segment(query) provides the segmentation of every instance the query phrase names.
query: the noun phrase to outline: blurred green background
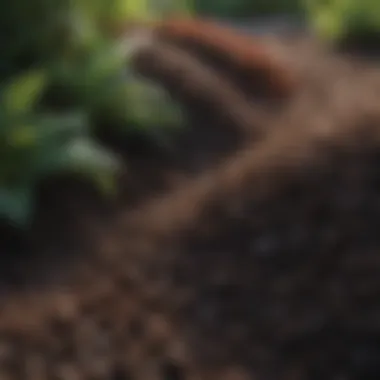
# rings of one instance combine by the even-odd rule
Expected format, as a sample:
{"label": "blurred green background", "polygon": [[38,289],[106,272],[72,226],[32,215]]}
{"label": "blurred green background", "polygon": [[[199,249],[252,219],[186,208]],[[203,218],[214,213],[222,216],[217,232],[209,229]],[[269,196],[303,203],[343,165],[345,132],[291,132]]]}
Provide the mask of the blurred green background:
{"label": "blurred green background", "polygon": [[301,13],[302,5],[299,0],[222,0],[193,0],[191,5],[196,13],[209,16],[214,16],[226,18],[250,18],[259,15],[264,15],[284,13],[286,14]]}

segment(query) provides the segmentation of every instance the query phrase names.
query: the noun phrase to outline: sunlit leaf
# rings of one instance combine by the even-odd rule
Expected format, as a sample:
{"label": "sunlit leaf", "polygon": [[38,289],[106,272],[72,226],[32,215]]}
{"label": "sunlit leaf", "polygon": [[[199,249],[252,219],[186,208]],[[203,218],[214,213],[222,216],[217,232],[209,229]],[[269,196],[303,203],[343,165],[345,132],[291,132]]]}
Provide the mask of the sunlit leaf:
{"label": "sunlit leaf", "polygon": [[39,99],[43,92],[47,84],[47,79],[46,74],[42,71],[33,71],[19,77],[11,83],[11,84],[6,90],[4,98],[4,106],[9,113],[18,114],[29,112]]}
{"label": "sunlit leaf", "polygon": [[22,148],[27,147],[33,146],[36,142],[37,136],[37,130],[29,125],[24,125],[22,126],[13,128],[10,132],[7,139],[7,143],[11,146],[19,148],[22,147]]}
{"label": "sunlit leaf", "polygon": [[304,0],[304,5],[311,25],[318,35],[329,40],[335,41],[341,39],[346,35],[364,32],[376,32],[380,31],[380,2],[371,0],[363,0],[359,1],[355,0]]}

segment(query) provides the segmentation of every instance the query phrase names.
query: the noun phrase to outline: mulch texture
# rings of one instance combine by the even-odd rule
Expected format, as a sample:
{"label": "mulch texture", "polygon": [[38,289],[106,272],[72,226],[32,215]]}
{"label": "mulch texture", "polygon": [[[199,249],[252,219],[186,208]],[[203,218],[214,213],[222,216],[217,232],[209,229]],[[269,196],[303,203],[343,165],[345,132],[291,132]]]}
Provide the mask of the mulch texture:
{"label": "mulch texture", "polygon": [[[190,127],[170,137],[175,144],[170,152],[139,136],[128,141],[128,150],[112,132],[101,137],[124,154],[129,163],[121,179],[124,190],[114,205],[104,204],[99,195],[84,184],[72,179],[52,179],[41,186],[35,221],[27,237],[4,224],[1,231],[0,294],[0,380],[251,380],[378,379],[380,375],[380,181],[380,64],[360,57],[333,52],[309,38],[281,36],[244,37],[201,21],[170,20],[152,29],[135,54],[135,70],[168,90],[172,97],[182,105]],[[261,92],[254,86],[259,71]]]}

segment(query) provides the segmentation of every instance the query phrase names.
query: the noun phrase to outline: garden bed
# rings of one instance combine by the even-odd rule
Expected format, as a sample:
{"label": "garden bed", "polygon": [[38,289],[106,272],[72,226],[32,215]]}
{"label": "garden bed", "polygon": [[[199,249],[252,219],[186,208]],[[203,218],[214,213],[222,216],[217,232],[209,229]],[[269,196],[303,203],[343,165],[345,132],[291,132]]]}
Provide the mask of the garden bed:
{"label": "garden bed", "polygon": [[[32,233],[33,256],[3,254],[1,267],[0,344],[0,378],[37,380],[46,379],[172,380],[185,379],[226,380],[261,379],[377,379],[380,373],[379,314],[380,271],[378,226],[380,221],[379,184],[379,100],[380,71],[376,64],[331,53],[309,38],[263,36],[258,40],[283,62],[284,73],[295,73],[294,87],[282,98],[270,96],[276,88],[262,70],[261,75],[270,92],[247,95],[246,77],[236,77],[237,66],[227,68],[214,60],[204,79],[198,70],[209,57],[194,51],[189,55],[202,57],[203,63],[183,74],[166,69],[180,62],[177,46],[161,57],[155,45],[144,51],[136,63],[143,73],[166,85],[188,110],[190,128],[173,137],[175,149],[169,153],[136,137],[134,153],[128,148],[128,166],[123,177],[125,191],[111,209],[84,185],[68,179],[45,184],[40,193],[40,206]],[[20,236],[14,236],[7,249],[20,243]],[[100,136],[116,149],[112,136]]]}

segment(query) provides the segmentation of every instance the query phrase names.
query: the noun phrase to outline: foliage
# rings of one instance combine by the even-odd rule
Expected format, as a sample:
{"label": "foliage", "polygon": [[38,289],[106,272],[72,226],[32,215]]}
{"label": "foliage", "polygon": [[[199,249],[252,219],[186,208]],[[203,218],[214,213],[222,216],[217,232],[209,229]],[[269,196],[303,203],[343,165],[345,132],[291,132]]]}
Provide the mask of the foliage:
{"label": "foliage", "polygon": [[189,12],[190,6],[195,13],[225,17],[250,17],[259,14],[299,12],[302,5],[312,26],[321,36],[335,40],[348,32],[379,28],[380,21],[380,2],[372,0],[291,0],[47,0],[0,0],[0,53],[2,58],[0,68],[0,217],[6,217],[24,226],[33,208],[33,192],[37,181],[53,172],[73,170],[90,176],[102,184],[109,183],[118,164],[118,159],[94,140],[95,121],[98,117],[110,128],[117,126],[127,139],[130,129],[138,128],[157,137],[157,127],[180,125],[180,116],[167,96],[155,86],[136,77],[128,70],[129,48],[130,40],[117,40],[109,34],[110,27],[117,28],[132,20],[148,20],[162,17],[172,12]]}
{"label": "foliage", "polygon": [[335,41],[349,34],[361,34],[371,32],[379,31],[380,27],[380,2],[376,0],[311,0],[303,0],[308,17],[313,28],[322,37]]}
{"label": "foliage", "polygon": [[[178,119],[167,101],[152,85],[142,82],[128,73],[128,41],[119,41],[107,34],[107,26],[125,23],[132,19],[142,20],[161,16],[160,8],[152,8],[148,0],[15,0],[11,2],[0,1],[0,22],[3,27],[0,33],[0,50],[2,57],[0,74],[0,218],[4,217],[21,226],[27,225],[33,208],[35,186],[40,179],[57,172],[77,171],[92,178],[108,190],[119,161],[111,153],[95,142],[93,116],[101,114],[112,123],[112,119],[124,120],[125,133],[132,127],[144,126],[147,133],[160,120],[177,123]],[[170,2],[165,2],[165,11],[170,8]]]}
{"label": "foliage", "polygon": [[79,171],[86,175],[91,175],[94,179],[104,181],[117,166],[117,161],[111,154],[95,144],[90,136],[88,123],[86,123],[86,114],[82,112],[76,112],[60,114],[34,112],[35,106],[46,84],[46,77],[42,71],[33,71],[25,74],[15,80],[9,85],[3,87],[1,95],[0,130],[0,216],[9,218],[15,223],[22,225],[28,222],[33,206],[33,190],[38,180],[47,175],[59,171]]}
{"label": "foliage", "polygon": [[197,13],[207,15],[231,18],[231,17],[238,18],[251,18],[258,15],[262,15],[280,13],[291,13],[298,12],[300,8],[299,0],[193,0],[194,7]]}
{"label": "foliage", "polygon": [[334,41],[340,40],[348,35],[365,35],[374,32],[378,34],[380,27],[380,1],[376,0],[193,0],[194,7],[197,13],[216,17],[239,18],[251,18],[258,15],[289,14],[296,14],[300,16],[305,16],[311,28],[322,38]]}

